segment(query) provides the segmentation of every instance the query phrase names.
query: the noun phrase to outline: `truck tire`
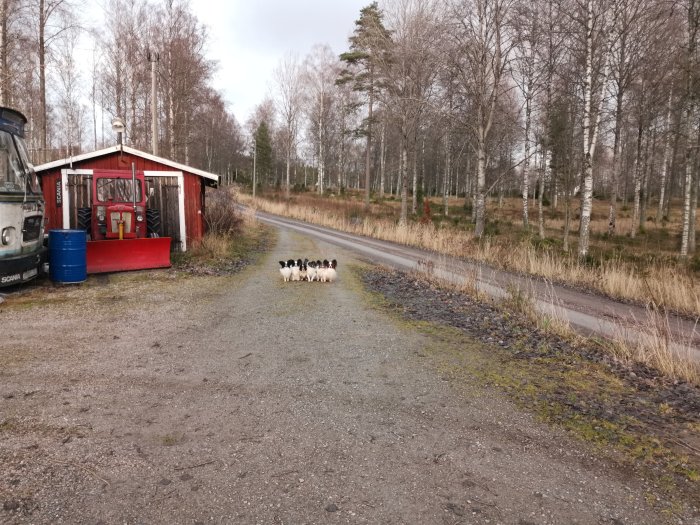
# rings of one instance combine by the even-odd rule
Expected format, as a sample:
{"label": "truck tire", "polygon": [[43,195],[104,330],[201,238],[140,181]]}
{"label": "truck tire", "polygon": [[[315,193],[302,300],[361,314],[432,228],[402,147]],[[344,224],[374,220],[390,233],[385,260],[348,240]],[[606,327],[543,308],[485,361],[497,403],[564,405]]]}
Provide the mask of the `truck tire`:
{"label": "truck tire", "polygon": [[77,208],[77,228],[85,230],[89,234],[91,233],[92,213],[92,208],[88,207]]}
{"label": "truck tire", "polygon": [[147,209],[146,213],[147,233],[149,237],[160,237],[161,233],[161,223],[160,210],[156,209]]}

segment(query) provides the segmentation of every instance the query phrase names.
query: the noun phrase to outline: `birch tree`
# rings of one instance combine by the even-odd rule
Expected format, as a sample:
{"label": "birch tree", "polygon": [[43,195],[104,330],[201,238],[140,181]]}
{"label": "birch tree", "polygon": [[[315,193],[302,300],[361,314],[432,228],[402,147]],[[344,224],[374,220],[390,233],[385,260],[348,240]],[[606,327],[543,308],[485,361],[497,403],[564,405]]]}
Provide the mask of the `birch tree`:
{"label": "birch tree", "polygon": [[60,44],[56,46],[56,81],[58,100],[57,108],[58,112],[58,120],[62,122],[59,132],[59,138],[63,144],[66,156],[71,156],[79,152],[82,139],[83,120],[84,110],[81,100],[85,93],[81,88],[81,76],[78,70],[75,53],[78,40],[78,32],[74,30],[68,30],[61,39]]}
{"label": "birch tree", "polygon": [[[661,78],[665,78],[667,69],[658,66],[667,62],[668,49],[673,48],[667,44],[674,41],[674,35],[668,32],[671,11],[664,5],[654,0],[633,1],[629,0],[622,0],[619,4],[614,31],[614,42],[611,49],[611,78],[615,99],[613,145],[613,166],[609,192],[608,234],[614,234],[616,230],[617,208],[620,179],[623,167],[621,156],[621,135],[628,104],[628,95],[633,83],[639,79],[639,71],[655,65]],[[657,82],[653,76],[647,75],[647,87],[655,86]],[[631,97],[632,101],[640,102],[635,97]]]}
{"label": "birch tree", "polygon": [[529,209],[530,175],[532,140],[532,121],[533,105],[542,87],[541,78],[548,73],[546,68],[541,66],[539,58],[543,55],[541,48],[545,37],[542,24],[543,16],[538,2],[525,2],[518,6],[516,20],[514,24],[515,32],[514,62],[515,66],[513,76],[523,97],[524,127],[524,154],[522,166],[522,213],[523,225],[524,229],[529,229]]}
{"label": "birch tree", "polygon": [[510,3],[505,0],[463,0],[453,3],[452,11],[456,24],[452,32],[462,59],[457,71],[460,89],[471,101],[473,112],[463,121],[463,125],[471,130],[475,138],[474,152],[477,159],[475,202],[475,235],[480,238],[485,231],[486,213],[486,185],[487,145],[499,100],[508,88],[504,85],[503,78],[510,54],[511,46],[506,33],[506,22],[509,11]]}
{"label": "birch tree", "polygon": [[[164,110],[166,150],[172,159],[187,163],[190,155],[190,146],[194,139],[191,134],[193,113],[192,109],[203,94],[202,88],[211,77],[213,70],[213,63],[204,56],[204,48],[207,41],[206,30],[193,13],[185,0],[165,0],[163,8],[155,11],[153,26],[150,31],[151,39],[160,55],[159,67],[162,74],[159,85],[164,102]],[[144,52],[141,62],[145,66],[147,62]]]}
{"label": "birch tree", "polygon": [[35,18],[37,25],[37,35],[36,48],[38,60],[39,88],[39,101],[40,107],[39,124],[40,144],[43,161],[48,159],[49,134],[48,121],[49,114],[46,82],[48,63],[51,57],[51,53],[58,37],[65,31],[76,27],[72,4],[66,0],[39,0],[35,6]]}
{"label": "birch tree", "polygon": [[6,105],[8,100],[9,77],[10,77],[8,68],[9,42],[8,30],[9,28],[9,0],[0,0],[0,105]]}
{"label": "birch tree", "polygon": [[692,215],[691,208],[693,202],[692,198],[696,155],[695,137],[697,133],[696,124],[697,117],[696,113],[697,107],[696,95],[697,83],[697,48],[698,32],[700,28],[700,11],[697,0],[686,0],[685,8],[687,17],[686,33],[687,41],[686,54],[684,62],[685,89],[684,96],[684,131],[686,144],[685,149],[685,175],[683,189],[683,201],[681,246],[680,253],[681,257],[687,257],[690,252],[691,241],[690,237],[692,228],[690,223]]}
{"label": "birch tree", "polygon": [[589,253],[590,226],[593,198],[593,164],[602,114],[606,86],[610,69],[610,43],[607,36],[613,16],[612,7],[606,3],[601,3],[594,0],[587,0],[584,13],[585,21],[585,67],[583,85],[582,139],[583,145],[581,206],[579,229],[578,257],[583,260]]}
{"label": "birch tree", "polygon": [[302,103],[302,72],[299,62],[295,56],[288,54],[281,61],[273,73],[277,96],[275,100],[278,114],[282,120],[283,125],[286,166],[285,196],[288,200],[290,196],[290,176],[292,159],[296,156],[296,150],[299,121]]}
{"label": "birch tree", "polygon": [[324,194],[324,184],[327,176],[326,171],[326,164],[328,148],[328,122],[332,101],[332,93],[339,70],[339,64],[328,45],[316,45],[304,62],[304,72],[305,82],[308,90],[307,103],[307,114],[310,121],[316,144],[317,166],[317,190],[319,194]]}
{"label": "birch tree", "polygon": [[383,82],[382,103],[397,124],[399,135],[399,177],[401,196],[401,211],[399,223],[406,224],[408,215],[409,158],[413,169],[412,200],[412,212],[416,211],[418,187],[417,180],[417,140],[422,118],[425,114],[434,93],[435,79],[438,69],[440,33],[439,24],[440,4],[434,1],[404,0],[395,0],[388,5],[385,14],[386,24],[391,36],[386,60],[381,65]]}

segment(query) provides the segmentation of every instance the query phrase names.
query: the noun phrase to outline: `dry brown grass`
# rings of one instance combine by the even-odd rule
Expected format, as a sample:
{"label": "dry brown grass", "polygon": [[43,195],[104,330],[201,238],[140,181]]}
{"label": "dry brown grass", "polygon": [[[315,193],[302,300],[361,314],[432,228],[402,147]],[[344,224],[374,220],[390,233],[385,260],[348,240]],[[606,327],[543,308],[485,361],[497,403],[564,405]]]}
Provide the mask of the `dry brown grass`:
{"label": "dry brown grass", "polygon": [[232,239],[230,236],[213,233],[207,233],[200,241],[195,243],[191,248],[192,254],[197,257],[209,260],[217,260],[224,259],[230,254]]}
{"label": "dry brown grass", "polygon": [[647,317],[639,323],[640,327],[635,327],[636,338],[628,337],[626,328],[619,326],[619,333],[608,349],[618,358],[626,362],[638,362],[659,370],[664,376],[700,386],[700,363],[694,354],[691,342],[695,333],[687,334],[687,340],[678,340],[673,338],[667,314],[651,306],[647,310]]}
{"label": "dry brown grass", "polygon": [[[700,315],[700,284],[689,274],[659,263],[651,263],[640,272],[634,264],[617,259],[607,260],[596,266],[581,264],[574,255],[536,248],[527,240],[514,240],[508,236],[506,243],[490,237],[479,243],[470,232],[444,224],[410,222],[405,225],[398,224],[392,210],[397,204],[373,205],[368,215],[363,211],[361,203],[337,199],[319,199],[307,196],[297,197],[294,203],[257,198],[254,202],[251,196],[240,194],[240,201],[249,206],[263,211],[333,228],[338,230],[412,246],[442,254],[485,262],[499,268],[538,276],[555,281],[566,282],[598,290],[609,296],[644,304],[653,304],[694,316]],[[600,216],[604,210],[599,203]],[[620,222],[624,228],[624,219]]]}

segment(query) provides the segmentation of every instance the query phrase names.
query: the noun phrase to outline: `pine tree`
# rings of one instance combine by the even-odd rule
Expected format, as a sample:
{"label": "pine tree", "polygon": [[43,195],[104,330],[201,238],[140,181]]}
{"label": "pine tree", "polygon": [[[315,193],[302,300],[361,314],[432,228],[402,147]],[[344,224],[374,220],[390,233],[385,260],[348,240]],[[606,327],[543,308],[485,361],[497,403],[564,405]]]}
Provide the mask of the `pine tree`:
{"label": "pine tree", "polygon": [[365,206],[369,208],[371,183],[370,179],[371,169],[371,144],[373,117],[373,105],[378,84],[378,70],[381,63],[386,59],[388,43],[390,42],[390,32],[383,26],[382,13],[375,1],[360,11],[360,18],[355,22],[356,28],[350,39],[350,51],[341,54],[340,59],[348,65],[342,72],[338,80],[339,84],[351,82],[355,91],[366,93],[367,97],[367,117],[364,122],[364,129],[358,130],[359,134],[366,136],[365,171]]}
{"label": "pine tree", "polygon": [[256,153],[257,157],[256,161],[257,165],[257,171],[261,174],[261,178],[269,182],[273,166],[273,157],[270,133],[267,125],[265,121],[262,121],[258,127],[255,134]]}

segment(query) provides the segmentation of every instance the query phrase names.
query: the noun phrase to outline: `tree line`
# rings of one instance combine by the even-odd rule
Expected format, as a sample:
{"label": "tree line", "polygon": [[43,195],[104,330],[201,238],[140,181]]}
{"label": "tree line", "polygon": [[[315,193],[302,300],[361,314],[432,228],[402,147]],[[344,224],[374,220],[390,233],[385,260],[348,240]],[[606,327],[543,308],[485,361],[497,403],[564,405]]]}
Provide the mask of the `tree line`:
{"label": "tree line", "polygon": [[[544,237],[545,204],[565,209],[564,245],[568,250],[570,233],[578,213],[578,255],[588,256],[593,197],[608,201],[608,234],[636,236],[651,219],[660,224],[667,220],[672,199],[682,207],[681,255],[685,256],[695,251],[695,217],[700,179],[697,174],[699,135],[697,44],[700,12],[697,0],[388,0],[362,8],[346,51],[337,57],[327,46],[317,46],[303,59],[286,55],[276,71],[272,98],[261,103],[246,127],[262,154],[257,180],[289,189],[304,184],[322,193],[329,187],[363,189],[368,206],[371,192],[382,198],[389,194],[401,199],[401,222],[417,210],[420,195],[443,196],[445,214],[449,213],[448,196],[463,197],[472,211],[476,236],[483,235],[488,216],[487,197],[508,194],[522,197],[522,225]],[[620,228],[617,212],[622,205],[631,209],[633,227]]]}
{"label": "tree line", "polygon": [[[145,151],[151,151],[154,145],[161,156],[223,175],[233,172],[242,161],[243,136],[240,127],[219,93],[209,85],[216,65],[205,57],[206,30],[192,11],[187,0],[106,0],[102,6],[103,22],[97,27],[86,27],[79,2],[71,0],[0,0],[0,104],[17,108],[27,115],[31,126],[28,141],[32,161],[40,163],[116,144],[110,123],[113,117],[120,117],[125,123],[124,143]],[[152,130],[153,114],[159,125],[155,145]],[[152,72],[156,77],[156,97],[152,95]],[[90,64],[87,72],[78,61]]]}
{"label": "tree line", "polygon": [[[387,0],[362,8],[345,51],[338,55],[326,45],[317,45],[303,58],[287,54],[275,69],[271,97],[262,101],[243,129],[209,83],[216,65],[205,57],[206,31],[186,0],[105,0],[104,23],[97,28],[84,27],[76,0],[0,0],[0,103],[23,110],[32,124],[29,140],[32,158],[38,163],[114,144],[108,121],[116,115],[126,121],[126,143],[147,151],[153,147],[152,114],[159,124],[155,145],[163,156],[231,178],[240,171],[251,179],[254,163],[258,183],[281,186],[288,194],[294,186],[324,191],[357,188],[381,198],[390,194],[401,201],[401,222],[417,212],[421,195],[442,196],[446,215],[450,213],[448,197],[461,197],[471,211],[477,236],[482,236],[488,223],[488,197],[518,194],[522,200],[522,225],[545,237],[545,205],[565,210],[564,246],[568,249],[570,232],[578,218],[578,254],[588,256],[593,197],[608,201],[608,234],[636,236],[651,219],[662,225],[669,216],[672,202],[682,207],[681,255],[695,253],[699,134],[697,45],[700,11],[697,0]],[[619,207],[630,207],[633,226],[620,227]],[[90,62],[92,71],[86,75],[77,62]],[[151,94],[152,71],[157,79],[156,97]],[[79,48],[84,41],[92,43],[89,50]]]}

